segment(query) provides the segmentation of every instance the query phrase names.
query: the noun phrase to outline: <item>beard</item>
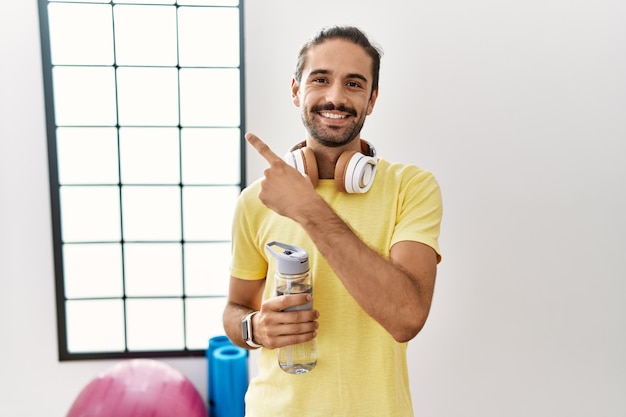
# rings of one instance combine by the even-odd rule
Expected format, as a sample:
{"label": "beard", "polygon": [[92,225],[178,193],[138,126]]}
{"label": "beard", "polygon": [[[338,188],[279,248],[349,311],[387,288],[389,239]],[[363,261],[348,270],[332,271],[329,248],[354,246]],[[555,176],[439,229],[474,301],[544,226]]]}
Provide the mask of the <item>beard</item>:
{"label": "beard", "polygon": [[[360,117],[355,109],[346,107],[342,105],[336,106],[332,103],[327,103],[323,105],[314,106],[311,108],[303,107],[301,115],[302,121],[309,134],[320,144],[327,147],[340,147],[349,143],[357,137],[360,133],[364,124],[366,115],[364,110]],[[313,117],[313,115],[323,111],[331,111],[334,110],[347,113],[353,117],[353,122],[348,126],[341,127],[324,125],[320,120]]]}

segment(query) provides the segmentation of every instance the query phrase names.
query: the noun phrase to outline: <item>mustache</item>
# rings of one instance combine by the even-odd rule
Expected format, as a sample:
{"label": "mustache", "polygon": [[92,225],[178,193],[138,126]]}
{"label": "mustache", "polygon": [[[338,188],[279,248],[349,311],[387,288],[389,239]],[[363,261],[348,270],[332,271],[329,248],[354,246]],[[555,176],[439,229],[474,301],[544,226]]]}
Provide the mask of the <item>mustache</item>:
{"label": "mustache", "polygon": [[331,111],[338,111],[347,113],[355,117],[357,116],[357,113],[355,109],[347,107],[343,105],[336,106],[332,103],[325,103],[325,104],[312,107],[311,110],[312,112]]}

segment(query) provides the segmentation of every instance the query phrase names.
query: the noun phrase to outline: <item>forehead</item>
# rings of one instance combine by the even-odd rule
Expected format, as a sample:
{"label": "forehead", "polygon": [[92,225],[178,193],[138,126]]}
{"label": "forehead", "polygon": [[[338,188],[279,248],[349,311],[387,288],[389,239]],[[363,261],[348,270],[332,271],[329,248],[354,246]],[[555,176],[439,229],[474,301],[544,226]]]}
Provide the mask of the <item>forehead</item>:
{"label": "forehead", "polygon": [[347,74],[361,74],[371,81],[372,77],[372,59],[361,46],[349,41],[341,39],[331,39],[312,47],[307,51],[303,71],[305,76],[312,71],[321,70],[325,70],[336,75]]}

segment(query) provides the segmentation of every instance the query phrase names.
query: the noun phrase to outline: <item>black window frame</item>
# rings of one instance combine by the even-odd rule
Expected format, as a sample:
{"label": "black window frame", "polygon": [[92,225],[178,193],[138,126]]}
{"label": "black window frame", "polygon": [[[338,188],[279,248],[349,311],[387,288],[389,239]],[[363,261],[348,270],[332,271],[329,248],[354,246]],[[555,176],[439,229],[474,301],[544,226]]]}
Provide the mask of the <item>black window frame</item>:
{"label": "black window frame", "polygon": [[[48,0],[38,0],[44,93],[49,172],[50,195],[54,265],[58,347],[58,357],[60,361],[104,359],[162,358],[171,357],[203,357],[207,352],[203,349],[161,350],[137,351],[129,351],[127,343],[124,351],[106,352],[69,352],[67,340],[66,304],[61,227],[60,185],[59,181],[58,168],[57,142],[54,99],[50,36],[48,16]],[[240,149],[240,178],[239,187],[242,191],[246,186],[246,141],[244,136],[246,115],[245,96],[245,50],[244,27],[244,1],[240,0],[238,6],[200,6],[204,7],[236,7],[239,11],[239,75],[240,97],[239,103],[240,119],[239,127],[240,131],[239,143]],[[114,8],[113,0],[98,4],[111,4]],[[118,140],[120,126],[117,122]],[[183,301],[187,296],[183,293],[182,297]],[[178,130],[183,128],[179,123]],[[183,7],[175,4],[176,8]],[[125,293],[122,299],[126,299]],[[177,65],[179,71],[181,67]]]}

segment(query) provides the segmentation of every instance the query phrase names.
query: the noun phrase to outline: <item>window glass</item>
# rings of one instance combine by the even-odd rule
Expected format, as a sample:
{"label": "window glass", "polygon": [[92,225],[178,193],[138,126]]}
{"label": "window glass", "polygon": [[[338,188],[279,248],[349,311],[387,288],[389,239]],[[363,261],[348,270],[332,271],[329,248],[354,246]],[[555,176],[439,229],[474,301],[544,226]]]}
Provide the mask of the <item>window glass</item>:
{"label": "window glass", "polygon": [[187,243],[185,246],[185,293],[189,296],[226,296],[228,292],[228,281],[221,278],[229,273],[230,245],[226,243]]}
{"label": "window glass", "polygon": [[209,336],[223,333],[223,329],[221,323],[221,319],[227,300],[223,297],[216,297],[214,298],[188,298],[185,300],[186,312],[186,334],[188,347],[191,349],[206,349],[206,340]]}
{"label": "window glass", "polygon": [[117,93],[119,120],[120,126],[177,126],[179,110],[178,97],[178,69],[172,68],[120,67],[117,71]]}
{"label": "window glass", "polygon": [[112,22],[111,7],[107,5],[91,4],[77,4],[51,3],[48,9],[50,33],[51,56],[53,65],[70,65],[74,64],[87,65],[112,65],[114,61],[113,26]]}
{"label": "window glass", "polygon": [[116,63],[121,66],[130,65],[173,66],[177,66],[177,23],[175,7],[151,6],[122,5],[114,7],[115,27]]}
{"label": "window glass", "polygon": [[240,119],[240,77],[239,70],[234,68],[185,68],[180,70],[180,102],[181,124],[185,126],[208,126],[231,127],[238,126]]}
{"label": "window glass", "polygon": [[236,6],[240,5],[239,0],[179,0],[176,4],[183,5],[193,5],[214,6]]}
{"label": "window glass", "polygon": [[116,109],[116,83],[114,70],[110,67],[68,67],[56,66],[52,70],[54,97],[54,106],[57,126],[115,126],[117,122]]}
{"label": "window glass", "polygon": [[228,8],[210,8],[180,7],[178,17],[181,27],[179,37],[179,52],[181,66],[191,66],[237,67],[239,63],[239,39],[238,22],[239,16],[236,9]]}
{"label": "window glass", "polygon": [[119,153],[121,178],[123,184],[180,184],[179,129],[166,127],[158,128],[151,127],[145,128],[129,127],[119,129]]}
{"label": "window glass", "polygon": [[63,247],[65,287],[65,296],[69,299],[92,298],[119,298],[123,296],[122,261],[122,245],[118,243],[95,243],[91,244],[65,244]]}
{"label": "window glass", "polygon": [[121,237],[121,227],[119,189],[114,186],[63,186],[59,187],[62,234],[63,242],[102,242],[119,241]]}
{"label": "window glass", "polygon": [[234,211],[235,203],[239,193],[238,187],[185,187],[183,190],[183,202],[185,223],[184,224],[184,235],[186,241],[221,241],[230,239],[231,227],[230,223],[220,221]]}
{"label": "window glass", "polygon": [[124,318],[124,307],[122,299],[104,299],[100,300],[71,300],[66,302],[65,306],[67,334],[67,347],[68,353],[105,352],[122,352],[125,348],[125,342],[124,331],[125,327]]}
{"label": "window glass", "polygon": [[117,130],[112,127],[97,128],[93,127],[61,127],[56,130],[57,144],[58,174],[60,184],[115,184],[119,183],[118,143]]}
{"label": "window glass", "polygon": [[129,241],[181,241],[181,213],[180,188],[176,186],[122,186],[122,213],[124,220],[124,240]]}
{"label": "window glass", "polygon": [[241,133],[238,128],[184,128],[181,132],[181,145],[182,177],[184,184],[237,184],[239,180],[241,153],[239,141]]}
{"label": "window glass", "polygon": [[185,348],[184,335],[184,326],[183,303],[182,299],[162,298],[163,299],[129,299],[126,303],[126,311],[128,334],[128,348],[137,351],[166,350],[181,350]]}
{"label": "window glass", "polygon": [[130,243],[125,245],[125,292],[128,297],[183,296],[182,257],[181,245],[174,243]]}

